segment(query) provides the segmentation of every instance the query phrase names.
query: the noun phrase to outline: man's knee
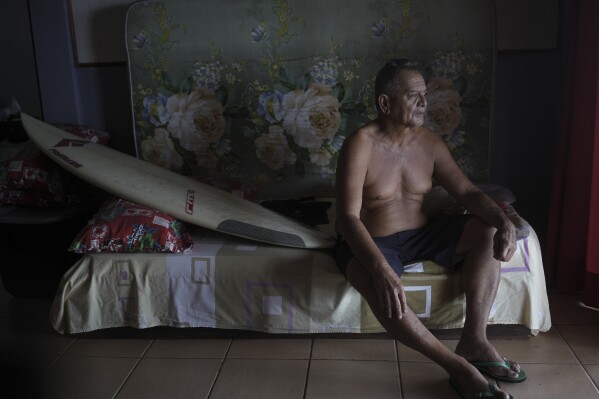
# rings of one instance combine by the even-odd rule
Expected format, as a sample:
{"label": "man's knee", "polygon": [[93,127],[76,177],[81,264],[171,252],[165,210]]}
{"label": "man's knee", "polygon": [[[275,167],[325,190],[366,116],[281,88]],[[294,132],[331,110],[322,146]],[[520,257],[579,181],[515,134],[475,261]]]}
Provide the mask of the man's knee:
{"label": "man's knee", "polygon": [[479,247],[481,246],[493,248],[493,238],[496,232],[496,228],[481,219],[477,217],[471,217],[465,225],[460,240],[456,249],[456,254],[462,255],[470,251],[475,246]]}
{"label": "man's knee", "polygon": [[489,236],[493,237],[497,229],[488,223],[477,217],[473,217],[468,221],[471,225],[470,227],[474,232],[475,235],[479,236],[485,236],[485,237]]}

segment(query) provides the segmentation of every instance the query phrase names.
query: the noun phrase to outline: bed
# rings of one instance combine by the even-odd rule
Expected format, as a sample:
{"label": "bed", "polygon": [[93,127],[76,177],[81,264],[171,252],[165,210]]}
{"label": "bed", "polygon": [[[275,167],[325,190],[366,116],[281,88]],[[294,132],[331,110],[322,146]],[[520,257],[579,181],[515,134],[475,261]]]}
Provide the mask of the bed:
{"label": "bed", "polygon": [[[365,302],[338,271],[330,251],[288,248],[260,243],[200,228],[193,228],[194,247],[190,252],[173,254],[87,254],[65,274],[52,306],[51,317],[54,328],[61,333],[73,334],[118,327],[150,328],[159,326],[180,327],[197,327],[290,334],[325,333],[375,333],[384,331]],[[533,230],[529,236],[518,241],[517,252],[509,262],[502,264],[501,284],[488,321],[490,325],[523,325],[533,334],[548,330],[551,325],[540,250],[537,238]],[[432,262],[419,262],[408,266],[402,280],[406,289],[408,302],[423,323],[431,329],[454,329],[463,327],[465,302],[458,272],[450,272]],[[328,231],[333,227],[329,224],[319,228]]]}
{"label": "bed", "polygon": [[[333,197],[335,166],[339,149],[346,135],[376,116],[373,100],[373,78],[385,59],[409,57],[420,62],[427,80],[429,109],[425,125],[444,139],[461,168],[475,181],[487,181],[494,53],[492,1],[466,0],[450,3],[442,0],[369,1],[259,0],[250,3],[234,1],[151,0],[134,3],[127,13],[126,33],[136,148],[138,157],[256,201],[277,198],[297,198],[308,195],[326,199]],[[71,334],[118,327],[149,328],[159,326],[245,330],[272,333],[371,333],[384,331],[362,298],[339,273],[329,250],[309,250],[273,246],[194,227],[192,231],[194,246],[188,253],[88,253],[64,275],[52,306],[51,319],[56,331]],[[540,246],[533,228],[519,241],[517,252],[509,262],[503,263],[499,291],[489,318],[490,325],[520,325],[533,334],[550,329],[551,323]],[[463,327],[465,302],[458,273],[450,272],[431,262],[410,264],[403,278],[409,304],[430,329],[454,329]],[[327,223],[317,227],[333,234],[334,200]]]}

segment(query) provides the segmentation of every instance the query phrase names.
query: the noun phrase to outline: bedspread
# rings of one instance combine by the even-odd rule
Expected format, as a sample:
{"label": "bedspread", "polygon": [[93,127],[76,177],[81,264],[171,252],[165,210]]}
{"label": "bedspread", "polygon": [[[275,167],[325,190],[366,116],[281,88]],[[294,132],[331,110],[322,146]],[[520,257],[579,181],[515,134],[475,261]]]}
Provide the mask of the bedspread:
{"label": "bedspread", "polygon": [[[191,252],[183,254],[88,254],[70,269],[63,278],[52,307],[51,318],[54,328],[61,333],[78,333],[113,327],[147,328],[157,326],[190,327],[207,327],[223,329],[239,329],[273,333],[367,333],[384,331],[365,302],[338,271],[333,258],[327,251],[284,248],[241,239],[198,228],[193,232],[195,244]],[[502,264],[501,284],[489,318],[489,324],[517,324],[527,326],[533,334],[549,330],[551,323],[538,238],[533,231],[528,237],[518,242],[517,252],[509,262]],[[402,278],[409,304],[428,328],[459,328],[463,326],[465,302],[458,273],[452,273],[431,262],[411,264]]]}

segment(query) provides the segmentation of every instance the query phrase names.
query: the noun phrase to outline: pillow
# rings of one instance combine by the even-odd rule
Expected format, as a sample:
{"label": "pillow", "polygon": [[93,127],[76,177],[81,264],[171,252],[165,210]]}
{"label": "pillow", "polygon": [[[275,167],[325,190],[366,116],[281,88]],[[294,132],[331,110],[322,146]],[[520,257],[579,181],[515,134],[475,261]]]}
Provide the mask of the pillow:
{"label": "pillow", "polygon": [[[38,207],[57,207],[80,203],[90,196],[96,195],[97,190],[90,185],[66,171],[45,155],[32,143],[27,142],[22,149],[4,163],[0,169],[0,202],[4,204]],[[106,144],[110,138],[110,134],[87,126],[70,124],[55,124],[55,126],[84,139],[101,144]]]}
{"label": "pillow", "polygon": [[171,216],[156,210],[115,197],[111,197],[103,204],[95,215],[75,238],[69,250],[76,253],[97,252],[116,252],[120,253],[129,252],[137,253],[144,252],[188,252],[193,246],[193,241],[184,224]]}
{"label": "pillow", "polygon": [[94,143],[105,145],[108,143],[111,137],[110,133],[103,131],[84,125],[61,123],[53,123],[51,124],[67,132],[75,135]]}
{"label": "pillow", "polygon": [[57,165],[49,158],[40,152],[33,143],[28,143],[20,151],[2,165],[0,176],[0,202],[7,204],[37,207],[53,207],[81,203],[85,198],[96,193],[95,188],[76,177]]}

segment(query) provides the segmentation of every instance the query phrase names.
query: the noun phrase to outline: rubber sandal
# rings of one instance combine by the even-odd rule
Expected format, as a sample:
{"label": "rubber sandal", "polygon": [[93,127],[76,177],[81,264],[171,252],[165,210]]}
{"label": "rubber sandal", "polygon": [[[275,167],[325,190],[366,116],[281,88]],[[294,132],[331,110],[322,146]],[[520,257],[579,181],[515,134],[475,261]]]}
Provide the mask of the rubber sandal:
{"label": "rubber sandal", "polygon": [[494,367],[499,367],[511,370],[510,363],[514,363],[504,357],[504,362],[488,362],[470,361],[468,362],[478,369],[481,373],[486,375],[499,381],[507,382],[512,383],[520,383],[526,380],[527,376],[525,372],[521,369],[517,377],[511,377],[495,373],[489,368]]}
{"label": "rubber sandal", "polygon": [[[489,383],[489,390],[485,392],[472,393],[468,394],[462,392],[456,384],[450,378],[449,382],[453,389],[459,394],[462,399],[468,399],[491,398],[498,398],[497,395],[501,393],[498,386],[493,383]],[[508,394],[508,399],[514,399],[513,396]]]}

